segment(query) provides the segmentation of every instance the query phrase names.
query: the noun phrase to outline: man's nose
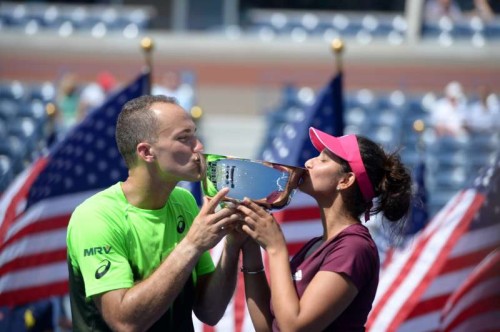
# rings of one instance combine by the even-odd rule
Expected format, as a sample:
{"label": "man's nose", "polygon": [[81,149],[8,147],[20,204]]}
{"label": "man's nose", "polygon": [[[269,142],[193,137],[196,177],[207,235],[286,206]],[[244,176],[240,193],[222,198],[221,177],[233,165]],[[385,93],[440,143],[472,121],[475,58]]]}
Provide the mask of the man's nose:
{"label": "man's nose", "polygon": [[203,145],[199,139],[196,139],[196,143],[194,148],[194,152],[202,152],[204,150],[204,146]]}

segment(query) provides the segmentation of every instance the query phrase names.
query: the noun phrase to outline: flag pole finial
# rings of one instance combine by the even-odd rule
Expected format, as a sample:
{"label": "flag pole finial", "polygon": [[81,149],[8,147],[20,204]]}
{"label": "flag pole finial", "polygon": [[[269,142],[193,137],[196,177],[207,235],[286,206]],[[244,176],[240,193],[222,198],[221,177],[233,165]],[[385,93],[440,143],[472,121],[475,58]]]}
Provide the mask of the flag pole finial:
{"label": "flag pole finial", "polygon": [[413,126],[413,130],[418,133],[421,134],[425,129],[425,124],[423,120],[419,119],[418,119],[414,121]]}
{"label": "flag pole finial", "polygon": [[149,37],[144,37],[141,41],[141,48],[147,53],[151,52],[153,50],[154,46],[153,40]]}
{"label": "flag pole finial", "polygon": [[343,52],[345,47],[343,42],[342,39],[336,38],[334,39],[333,39],[330,45],[331,49],[335,56],[337,65],[337,70],[340,71],[342,70],[342,60],[341,55]]}
{"label": "flag pole finial", "polygon": [[418,135],[417,146],[417,150],[421,152],[423,151],[424,144],[423,141],[423,134],[425,130],[425,123],[422,119],[418,119],[413,122],[413,129],[419,136]]}
{"label": "flag pole finial", "polygon": [[151,89],[153,81],[153,74],[152,56],[152,52],[154,48],[154,44],[153,40],[149,37],[145,37],[141,39],[140,45],[142,50],[143,50],[145,58],[146,68],[146,69],[149,73],[149,84],[148,93],[151,93]]}
{"label": "flag pole finial", "polygon": [[344,44],[342,40],[338,38],[335,38],[331,43],[331,47],[332,51],[336,54],[339,54],[343,52],[344,48]]}

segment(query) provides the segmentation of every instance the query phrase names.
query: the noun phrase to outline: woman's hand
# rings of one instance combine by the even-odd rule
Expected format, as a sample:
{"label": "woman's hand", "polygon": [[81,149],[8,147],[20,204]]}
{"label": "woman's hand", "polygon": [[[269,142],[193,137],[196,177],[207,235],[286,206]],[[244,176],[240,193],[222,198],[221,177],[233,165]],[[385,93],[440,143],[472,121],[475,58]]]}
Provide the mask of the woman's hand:
{"label": "woman's hand", "polygon": [[242,227],[242,230],[257,242],[262,247],[267,251],[275,249],[278,250],[285,246],[286,249],[286,242],[280,226],[269,212],[259,205],[247,198],[237,207],[239,212],[243,214],[244,218],[244,223]]}
{"label": "woman's hand", "polygon": [[242,230],[243,220],[244,216],[242,214],[240,217],[241,219],[231,227],[228,231],[226,238],[226,243],[230,246],[238,249],[238,250],[242,249],[244,245],[248,242],[249,238],[249,236]]}

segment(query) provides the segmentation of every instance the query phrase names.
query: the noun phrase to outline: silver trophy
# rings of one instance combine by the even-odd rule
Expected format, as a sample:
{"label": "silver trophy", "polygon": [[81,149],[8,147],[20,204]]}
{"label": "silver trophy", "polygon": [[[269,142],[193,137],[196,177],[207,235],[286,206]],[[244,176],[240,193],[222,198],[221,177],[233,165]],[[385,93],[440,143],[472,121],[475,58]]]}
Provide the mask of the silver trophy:
{"label": "silver trophy", "polygon": [[268,162],[240,158],[213,154],[205,154],[204,156],[207,164],[206,175],[202,182],[202,189],[204,194],[209,197],[213,197],[220,189],[227,187],[230,189],[225,200],[232,202],[238,202],[242,200],[246,197],[259,204],[269,209],[280,209],[288,205],[298,185],[302,175],[306,169],[297,167]]}

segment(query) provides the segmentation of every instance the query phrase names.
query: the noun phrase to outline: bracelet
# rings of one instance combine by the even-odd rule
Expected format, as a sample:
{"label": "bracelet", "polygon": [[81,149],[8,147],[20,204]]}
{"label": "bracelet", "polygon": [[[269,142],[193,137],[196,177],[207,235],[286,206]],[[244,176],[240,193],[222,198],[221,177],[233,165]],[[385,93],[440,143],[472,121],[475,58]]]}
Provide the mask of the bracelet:
{"label": "bracelet", "polygon": [[253,275],[265,272],[265,270],[263,266],[260,270],[253,271],[250,271],[244,267],[242,266],[240,269],[241,272],[251,275]]}

